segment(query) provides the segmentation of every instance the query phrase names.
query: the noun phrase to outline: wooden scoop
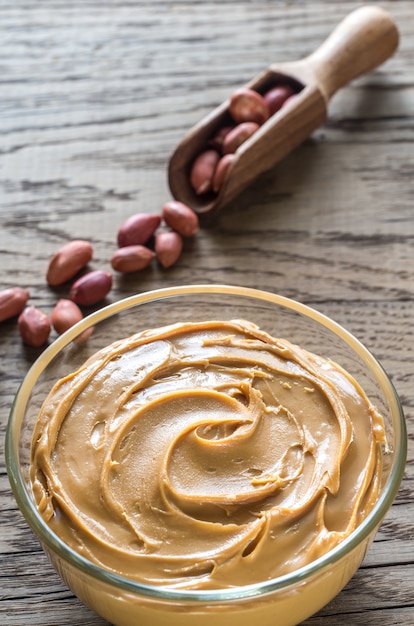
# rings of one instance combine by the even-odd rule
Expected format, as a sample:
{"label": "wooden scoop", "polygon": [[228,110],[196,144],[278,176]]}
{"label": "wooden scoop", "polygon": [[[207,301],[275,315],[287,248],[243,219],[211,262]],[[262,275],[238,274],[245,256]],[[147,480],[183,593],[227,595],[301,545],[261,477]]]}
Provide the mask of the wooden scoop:
{"label": "wooden scoop", "polygon": [[170,159],[168,175],[170,189],[174,198],[187,204],[200,215],[211,215],[235,198],[260,175],[270,169],[301,143],[326,120],[328,101],[337,90],[355,78],[375,68],[392,55],[398,46],[399,36],[396,25],[388,13],[376,6],[364,6],[354,11],[345,18],[319,48],[309,56],[299,61],[272,65],[245,86],[255,90],[262,94],[282,82],[290,84],[300,93],[266,121],[255,134],[239,147],[235,154],[235,160],[218,194],[196,195],[190,184],[190,174],[192,163],[198,154],[209,147],[209,142],[221,128],[230,124],[229,99],[220,105],[190,130],[179,144]]}

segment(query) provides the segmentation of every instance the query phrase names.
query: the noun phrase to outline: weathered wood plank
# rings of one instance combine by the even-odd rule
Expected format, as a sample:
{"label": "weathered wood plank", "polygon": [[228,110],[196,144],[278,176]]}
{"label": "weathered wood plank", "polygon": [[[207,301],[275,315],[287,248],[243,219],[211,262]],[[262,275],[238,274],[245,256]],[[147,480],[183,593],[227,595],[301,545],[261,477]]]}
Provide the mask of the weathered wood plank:
{"label": "weathered wood plank", "polygon": [[[296,60],[313,51],[355,3],[323,0],[291,3],[240,0],[47,0],[1,0],[0,11],[0,289],[17,284],[31,289],[31,302],[49,311],[66,289],[49,289],[44,282],[48,258],[66,240],[81,236],[90,239],[96,249],[92,267],[108,269],[118,227],[127,215],[142,210],[157,212],[170,195],[165,174],[170,153],[185,131],[238,87],[273,62]],[[402,488],[359,572],[338,597],[305,624],[320,626],[342,625],[413,626],[414,473],[414,377],[413,360],[414,242],[413,197],[414,85],[412,81],[414,22],[411,0],[378,2],[394,15],[402,34],[399,52],[384,65],[341,90],[330,103],[328,120],[307,142],[256,183],[186,245],[180,261],[167,272],[155,264],[137,276],[116,277],[108,302],[144,290],[177,284],[225,282],[270,290],[312,305],[348,328],[379,357],[401,396],[409,431],[408,462]],[[8,484],[2,445],[0,449],[0,539],[1,569],[0,622],[6,626],[52,626],[75,624],[102,626],[106,623],[80,604],[58,579],[18,510]],[[16,389],[39,351],[22,346],[14,319],[0,325],[0,437],[4,440],[7,418]]]}

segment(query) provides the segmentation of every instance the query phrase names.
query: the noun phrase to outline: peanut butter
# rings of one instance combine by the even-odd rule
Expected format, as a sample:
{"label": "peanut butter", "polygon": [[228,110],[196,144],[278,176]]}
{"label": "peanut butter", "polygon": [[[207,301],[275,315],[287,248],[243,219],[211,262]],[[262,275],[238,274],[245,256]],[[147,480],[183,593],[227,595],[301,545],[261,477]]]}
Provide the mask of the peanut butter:
{"label": "peanut butter", "polygon": [[381,448],[385,438],[382,419],[356,381],[338,365],[279,338],[274,338],[249,322],[236,320],[177,324],[140,333],[114,343],[91,357],[79,370],[56,383],[40,411],[33,439],[31,477],[37,508],[53,530],[77,552],[113,572],[145,583],[190,589],[218,589],[264,581],[298,569],[332,549],[356,528],[376,503],[381,473]]}

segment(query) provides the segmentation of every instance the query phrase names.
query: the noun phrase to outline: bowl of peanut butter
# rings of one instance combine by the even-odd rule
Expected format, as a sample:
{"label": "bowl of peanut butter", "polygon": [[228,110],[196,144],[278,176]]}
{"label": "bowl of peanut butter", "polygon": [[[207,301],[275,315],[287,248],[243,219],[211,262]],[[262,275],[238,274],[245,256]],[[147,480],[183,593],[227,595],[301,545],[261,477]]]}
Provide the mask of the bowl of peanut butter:
{"label": "bowl of peanut butter", "polygon": [[17,394],[10,415],[6,438],[6,459],[9,478],[18,505],[59,575],[80,600],[115,626],[194,626],[227,625],[295,626],[322,608],[341,591],[360,565],[400,487],[406,461],[407,435],[401,403],[388,375],[370,351],[341,326],[312,308],[273,293],[226,285],[195,285],[154,290],[115,302],[85,318],[48,347],[30,369]]}

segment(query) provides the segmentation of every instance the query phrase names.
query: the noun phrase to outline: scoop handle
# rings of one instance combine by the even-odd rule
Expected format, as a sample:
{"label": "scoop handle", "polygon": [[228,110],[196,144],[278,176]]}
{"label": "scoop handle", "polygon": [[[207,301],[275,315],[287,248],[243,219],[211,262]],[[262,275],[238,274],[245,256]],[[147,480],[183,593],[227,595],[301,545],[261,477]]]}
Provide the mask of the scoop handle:
{"label": "scoop handle", "polygon": [[377,67],[391,56],[398,46],[399,40],[399,35],[397,27],[391,16],[384,10],[377,6],[369,5],[358,8],[348,15],[334,30],[318,49],[305,59],[306,64],[311,71],[322,93],[327,100],[340,88],[357,77]]}

